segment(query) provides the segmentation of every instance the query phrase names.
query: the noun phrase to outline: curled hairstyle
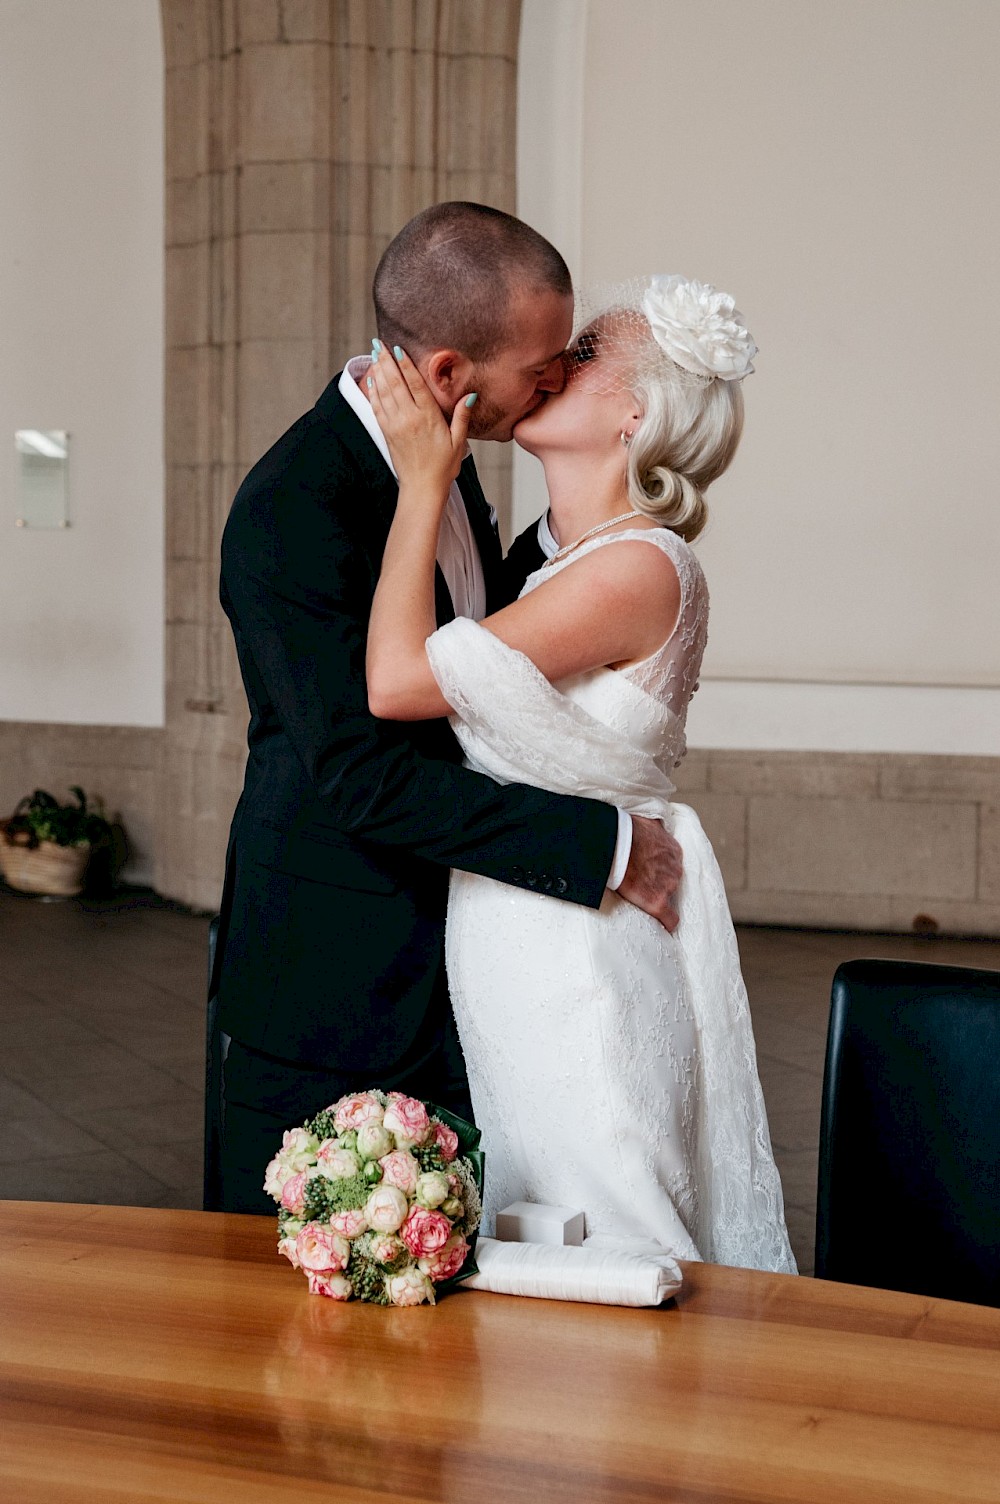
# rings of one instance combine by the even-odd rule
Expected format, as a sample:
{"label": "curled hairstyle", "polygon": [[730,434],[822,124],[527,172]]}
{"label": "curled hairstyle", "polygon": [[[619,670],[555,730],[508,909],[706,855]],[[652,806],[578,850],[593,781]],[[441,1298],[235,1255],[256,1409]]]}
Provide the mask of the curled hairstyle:
{"label": "curled hairstyle", "polygon": [[552,290],[569,297],[572,293],[570,274],[560,253],[528,224],[506,213],[481,204],[457,201],[435,204],[412,218],[393,239],[380,259],[374,276],[373,296],[379,337],[386,343],[402,345],[416,359],[433,349],[454,349],[476,363],[488,361],[509,341],[512,293],[518,288]]}
{"label": "curled hairstyle", "polygon": [[631,386],[644,414],[635,427],[627,455],[628,500],[636,510],[691,541],[702,531],[708,518],[704,491],[730,464],[742,434],[744,410],[741,381],[703,380],[692,376],[666,358],[655,366],[637,372]]}

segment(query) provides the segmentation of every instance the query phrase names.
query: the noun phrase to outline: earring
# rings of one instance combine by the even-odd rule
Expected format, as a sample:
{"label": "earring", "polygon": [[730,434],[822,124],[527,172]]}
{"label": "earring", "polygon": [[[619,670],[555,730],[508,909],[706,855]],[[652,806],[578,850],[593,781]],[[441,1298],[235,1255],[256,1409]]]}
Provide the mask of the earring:
{"label": "earring", "polygon": [[623,430],[620,434],[620,440],[623,446],[628,447],[629,444],[633,435],[631,432],[627,432]]}

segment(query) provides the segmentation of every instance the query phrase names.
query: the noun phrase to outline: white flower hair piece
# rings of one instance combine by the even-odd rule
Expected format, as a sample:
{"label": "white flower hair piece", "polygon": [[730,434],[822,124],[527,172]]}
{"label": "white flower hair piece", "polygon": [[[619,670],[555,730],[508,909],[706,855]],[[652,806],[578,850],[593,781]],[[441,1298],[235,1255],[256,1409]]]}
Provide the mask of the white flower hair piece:
{"label": "white flower hair piece", "polygon": [[642,298],[642,308],[658,346],[682,369],[703,379],[740,380],[754,371],[753,358],[759,352],[732,297],[707,284],[673,274],[653,276]]}

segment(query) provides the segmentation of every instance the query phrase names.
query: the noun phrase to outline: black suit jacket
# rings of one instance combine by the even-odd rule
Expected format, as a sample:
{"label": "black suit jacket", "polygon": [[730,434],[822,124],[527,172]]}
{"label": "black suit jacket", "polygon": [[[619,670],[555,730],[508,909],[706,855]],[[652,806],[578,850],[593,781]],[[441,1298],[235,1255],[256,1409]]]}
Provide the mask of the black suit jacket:
{"label": "black suit jacket", "polygon": [[[359,420],[339,392],[336,378],[317,402],[252,469],[238,491],[222,539],[221,599],[232,626],[251,713],[247,771],[229,842],[218,977],[221,1028],[237,1039],[283,1059],[350,1071],[367,1080],[406,1057],[434,1012],[446,1008],[442,945],[448,869],[453,866],[594,907],[600,904],[615,848],[615,810],[594,801],[554,796],[534,788],[500,785],[461,766],[459,749],[446,720],[402,724],[377,720],[368,712],[364,654],[369,612],[396,499],[397,484]],[[511,575],[503,576],[500,545],[470,459],[459,480],[481,555],[491,608],[511,593]],[[440,623],[454,614],[441,572],[436,580]]]}

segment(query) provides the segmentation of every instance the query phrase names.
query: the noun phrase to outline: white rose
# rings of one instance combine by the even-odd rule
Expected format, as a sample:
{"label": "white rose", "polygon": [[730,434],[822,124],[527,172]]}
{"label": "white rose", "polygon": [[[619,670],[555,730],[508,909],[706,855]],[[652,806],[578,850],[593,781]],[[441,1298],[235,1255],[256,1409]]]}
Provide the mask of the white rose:
{"label": "white rose", "polygon": [[399,1274],[388,1276],[386,1280],[386,1290],[392,1304],[398,1306],[412,1306],[427,1302],[435,1304],[435,1297],[432,1283],[426,1274],[412,1266]]}
{"label": "white rose", "polygon": [[757,349],[732,298],[710,285],[676,275],[653,277],[643,298],[642,307],[657,343],[674,362],[689,372],[702,377],[736,381],[751,373]]}
{"label": "white rose", "polygon": [[363,1160],[377,1160],[391,1152],[394,1145],[393,1137],[381,1122],[371,1122],[362,1126],[357,1132],[357,1146],[358,1152]]}
{"label": "white rose", "polygon": [[318,1147],[318,1139],[301,1127],[284,1132],[280,1157],[291,1166],[293,1173],[298,1173],[309,1168],[315,1160]]}
{"label": "white rose", "polygon": [[382,1184],[373,1190],[366,1203],[364,1210],[365,1217],[371,1229],[379,1233],[395,1233],[408,1215],[409,1203],[403,1192],[394,1186]]}
{"label": "white rose", "polygon": [[390,1234],[382,1234],[372,1240],[370,1247],[371,1256],[378,1262],[385,1264],[391,1263],[405,1247],[400,1239]]}
{"label": "white rose", "polygon": [[435,1171],[430,1171],[420,1175],[417,1181],[415,1194],[417,1201],[423,1206],[431,1210],[440,1206],[450,1197],[450,1187],[448,1178],[445,1174]]}
{"label": "white rose", "polygon": [[321,1172],[329,1179],[346,1179],[358,1174],[361,1166],[359,1156],[351,1150],[339,1147],[335,1140],[326,1140],[318,1149],[318,1165]]}
{"label": "white rose", "polygon": [[286,1160],[279,1154],[272,1159],[266,1167],[263,1188],[265,1192],[277,1201],[280,1201],[282,1192],[286,1183],[296,1172]]}
{"label": "white rose", "polygon": [[308,1272],[307,1276],[310,1293],[341,1301],[351,1300],[353,1293],[353,1288],[348,1277],[341,1273],[326,1271],[322,1272]]}

